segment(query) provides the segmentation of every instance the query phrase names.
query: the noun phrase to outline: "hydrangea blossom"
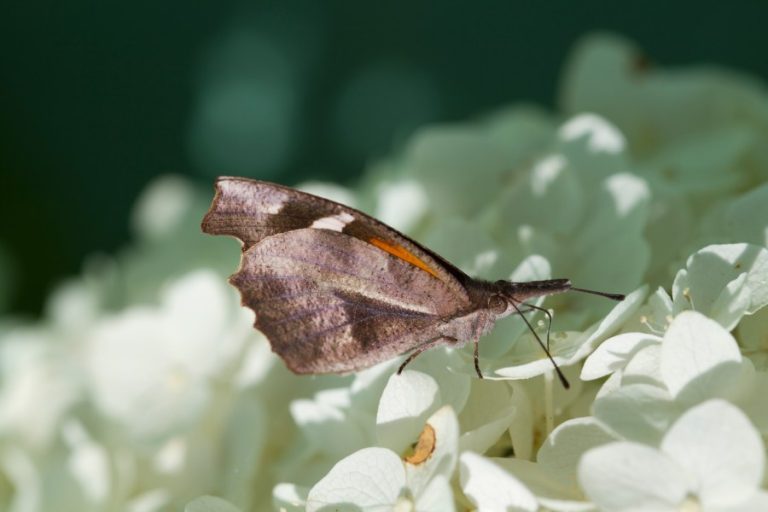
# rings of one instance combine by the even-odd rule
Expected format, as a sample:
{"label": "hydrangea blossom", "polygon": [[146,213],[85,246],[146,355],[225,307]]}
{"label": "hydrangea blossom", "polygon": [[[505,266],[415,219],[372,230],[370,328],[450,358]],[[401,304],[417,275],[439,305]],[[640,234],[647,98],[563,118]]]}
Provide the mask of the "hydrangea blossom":
{"label": "hydrangea blossom", "polygon": [[276,490],[275,500],[282,501],[284,507],[306,506],[306,510],[319,510],[324,507],[345,504],[372,510],[389,510],[395,508],[422,510],[442,509],[449,510],[453,508],[453,498],[448,482],[455,468],[459,439],[459,428],[455,411],[450,404],[442,405],[441,391],[437,382],[427,374],[410,370],[398,377],[390,377],[382,393],[375,420],[375,447],[366,447],[355,451],[335,464],[328,474],[307,491],[286,484]]}
{"label": "hydrangea blossom", "polygon": [[[436,349],[420,355],[402,375],[394,375],[400,361],[391,361],[350,376],[299,377],[287,372],[223,278],[237,265],[237,243],[200,235],[198,223],[211,194],[178,177],[162,177],[139,198],[132,220],[137,240],[118,254],[89,259],[81,276],[60,287],[49,299],[44,319],[28,324],[5,316],[0,323],[0,509],[9,511],[100,510],[213,512],[341,509],[382,510],[758,510],[768,508],[764,442],[768,426],[768,234],[768,92],[747,77],[716,69],[649,68],[634,44],[613,36],[595,35],[579,43],[565,68],[559,114],[524,106],[504,108],[479,121],[424,127],[398,153],[371,166],[355,190],[317,182],[302,185],[306,190],[361,208],[411,235],[473,275],[489,279],[533,280],[564,276],[581,286],[629,294],[620,304],[573,293],[536,303],[553,311],[551,350],[572,385],[567,391],[556,384],[551,366],[519,318],[507,318],[480,342],[480,357],[486,380],[475,378],[470,349]],[[541,337],[548,327],[542,314],[530,317]]]}
{"label": "hydrangea blossom", "polygon": [[592,449],[583,456],[579,468],[579,478],[586,493],[602,510],[704,510],[762,510],[768,507],[768,492],[761,489],[765,471],[765,448],[760,437],[746,416],[737,408],[725,401],[711,400],[688,410],[670,427],[656,448],[645,444],[626,441],[608,443]]}

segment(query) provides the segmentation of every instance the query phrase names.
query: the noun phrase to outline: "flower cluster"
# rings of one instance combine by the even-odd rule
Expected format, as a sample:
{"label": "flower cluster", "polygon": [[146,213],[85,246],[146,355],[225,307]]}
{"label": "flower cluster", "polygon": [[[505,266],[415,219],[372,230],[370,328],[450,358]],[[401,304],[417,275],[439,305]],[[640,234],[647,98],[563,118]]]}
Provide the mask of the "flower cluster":
{"label": "flower cluster", "polygon": [[[491,511],[768,510],[765,438],[768,434],[768,118],[768,91],[751,79],[716,69],[665,70],[648,66],[636,47],[615,37],[594,36],[578,46],[569,61],[562,86],[560,115],[525,106],[503,109],[480,121],[423,128],[396,156],[373,165],[356,190],[311,183],[303,188],[363,209],[421,241],[473,276],[520,281],[568,276],[578,286],[629,294],[621,304],[573,292],[538,302],[553,312],[551,352],[572,384],[566,391],[553,378],[552,366],[518,317],[505,318],[480,344],[483,381],[475,378],[471,349],[434,349],[419,356],[401,376],[394,374],[400,361],[391,361],[350,376],[297,377],[286,370],[224,279],[237,266],[237,242],[200,235],[198,223],[211,196],[178,177],[161,178],[140,198],[134,215],[137,243],[120,254],[91,259],[80,277],[64,285],[50,298],[44,320],[29,325],[6,317],[0,325],[0,509],[16,512],[65,510],[149,512],[171,510],[227,512],[256,510]],[[540,314],[531,321],[543,335],[546,317]]]}

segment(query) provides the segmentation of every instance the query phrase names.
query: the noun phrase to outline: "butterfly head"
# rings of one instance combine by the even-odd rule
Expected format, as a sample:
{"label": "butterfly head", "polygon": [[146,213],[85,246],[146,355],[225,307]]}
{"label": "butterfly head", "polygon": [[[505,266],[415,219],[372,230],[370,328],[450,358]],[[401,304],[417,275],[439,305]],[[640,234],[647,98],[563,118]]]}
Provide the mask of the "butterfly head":
{"label": "butterfly head", "polygon": [[572,287],[569,279],[556,279],[554,280],[527,282],[521,283],[502,280],[485,284],[483,294],[487,303],[485,307],[495,315],[497,320],[516,312],[517,308],[533,298],[567,291]]}
{"label": "butterfly head", "polygon": [[572,291],[576,291],[600,296],[614,300],[620,301],[624,299],[624,295],[597,291],[573,287],[570,279],[553,279],[540,281],[522,282],[516,282],[500,280],[491,284],[492,290],[489,296],[488,306],[499,318],[515,312],[520,315],[533,335],[552,363],[563,386],[567,389],[569,385],[567,380],[555,362],[549,350],[549,326],[547,330],[546,343],[540,338],[531,324],[523,314],[529,311],[534,310],[542,311],[548,318],[550,327],[552,320],[552,314],[541,307],[525,302],[533,298]]}

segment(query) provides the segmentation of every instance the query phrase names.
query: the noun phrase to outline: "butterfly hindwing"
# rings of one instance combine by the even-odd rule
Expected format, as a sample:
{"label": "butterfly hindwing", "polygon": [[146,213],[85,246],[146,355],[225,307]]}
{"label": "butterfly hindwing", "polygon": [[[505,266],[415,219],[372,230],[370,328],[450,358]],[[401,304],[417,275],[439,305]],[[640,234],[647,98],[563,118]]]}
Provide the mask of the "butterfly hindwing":
{"label": "butterfly hindwing", "polygon": [[444,321],[470,306],[466,297],[455,294],[452,288],[419,267],[359,239],[334,230],[316,229],[299,229],[283,232],[263,239],[244,252],[240,267],[230,280],[241,292],[243,304],[256,311],[256,327],[267,336],[274,349],[296,373],[320,373],[353,371],[380,362],[417,347],[438,335],[437,329]]}

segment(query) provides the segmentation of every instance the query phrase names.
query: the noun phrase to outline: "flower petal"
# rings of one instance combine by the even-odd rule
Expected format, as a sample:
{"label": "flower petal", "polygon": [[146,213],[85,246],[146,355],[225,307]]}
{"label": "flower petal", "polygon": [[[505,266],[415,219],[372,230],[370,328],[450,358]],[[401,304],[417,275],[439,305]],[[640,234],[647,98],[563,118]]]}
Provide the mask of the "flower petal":
{"label": "flower petal", "polygon": [[602,396],[594,402],[594,417],[625,439],[653,446],[658,445],[670,424],[678,417],[681,412],[679,406],[672,401],[667,391],[658,387],[646,384],[633,384],[618,388],[612,392]]}
{"label": "flower petal", "polygon": [[262,402],[252,394],[241,394],[234,404],[233,410],[221,440],[221,456],[226,462],[218,472],[220,480],[218,487],[221,496],[237,504],[251,503],[254,492],[253,482],[260,476],[260,462],[264,451],[268,432],[267,423],[269,415]]}
{"label": "flower petal", "polygon": [[698,493],[704,505],[723,506],[735,504],[756,491],[762,480],[765,467],[765,449],[758,433],[741,410],[723,400],[711,400],[689,410],[671,427],[661,444],[661,449],[698,480]]}
{"label": "flower petal", "polygon": [[472,430],[462,433],[460,440],[460,448],[462,451],[467,450],[483,453],[493,446],[499,439],[504,432],[507,431],[511,424],[515,414],[513,409],[510,408],[501,412],[497,419],[488,420],[480,426]]}
{"label": "flower petal", "polygon": [[428,486],[430,480],[437,475],[444,475],[447,479],[451,477],[455,468],[458,455],[458,446],[459,426],[455,413],[450,406],[444,406],[434,413],[425,424],[425,429],[431,429],[432,438],[431,443],[424,454],[418,457],[406,458],[405,469],[409,489],[417,496]]}
{"label": "flower petal", "polygon": [[409,370],[416,370],[430,375],[437,383],[440,393],[441,405],[451,405],[457,413],[464,408],[470,394],[472,382],[477,380],[474,370],[458,372],[446,371],[446,368],[450,368],[461,359],[460,350],[438,350],[429,351],[421,355],[409,365]]}
{"label": "flower petal", "polygon": [[303,512],[306,508],[306,502],[309,489],[305,488],[289,483],[278,483],[273,489],[272,493],[273,503],[273,509],[289,512]]}
{"label": "flower petal", "polygon": [[384,448],[373,447],[360,450],[338,462],[309,492],[307,498],[307,512],[315,512],[332,505],[347,504],[375,512],[383,512],[391,510],[405,485],[405,472],[401,459],[393,452]]}
{"label": "flower petal", "polygon": [[[294,400],[290,405],[290,410],[295,422],[302,430],[311,447],[335,458],[339,458],[370,444],[371,437],[349,413],[349,393],[346,387],[318,392],[313,400],[303,399]],[[334,395],[343,396],[347,403],[334,403]]]}
{"label": "flower petal", "polygon": [[621,385],[640,384],[646,384],[656,386],[661,388],[665,388],[664,382],[661,374],[660,365],[662,350],[662,344],[651,344],[642,348],[632,357],[622,373],[620,381]]}
{"label": "flower petal", "polygon": [[538,511],[538,503],[535,497],[522,482],[490,460],[472,452],[463,452],[460,458],[460,482],[465,495],[479,510],[491,512],[520,511]]}
{"label": "flower petal", "polygon": [[376,418],[376,432],[379,445],[390,448],[398,453],[403,452],[417,437],[427,419],[441,404],[440,391],[436,381],[427,374],[411,370],[406,370],[400,375],[394,374],[390,377],[381,397]]}
{"label": "flower petal", "polygon": [[768,230],[765,222],[754,222],[755,219],[768,219],[768,182],[759,186],[730,201],[724,203],[721,207],[714,210],[707,217],[702,228],[705,239],[721,242],[746,242],[762,246],[768,246]]}
{"label": "flower petal", "polygon": [[455,510],[455,501],[449,480],[445,475],[436,475],[417,498],[415,504],[416,512],[429,512],[433,511],[452,512]]}
{"label": "flower petal", "polygon": [[583,343],[578,352],[572,359],[572,361],[580,360],[592,352],[598,344],[620,328],[641,306],[647,295],[648,290],[648,286],[642,286],[626,296],[624,300],[615,305],[607,315],[587,330],[584,334],[584,338]]}
{"label": "flower petal", "polygon": [[697,402],[716,396],[728,396],[737,382],[741,369],[741,354],[735,340],[719,323],[696,312],[687,311],[679,314],[673,321],[666,333],[662,345],[660,368],[665,383],[671,394],[690,403]]}
{"label": "flower petal", "polygon": [[561,481],[557,472],[553,472],[547,466],[529,461],[516,458],[492,458],[493,462],[507,472],[511,474],[521,482],[543,503],[543,500],[551,500],[561,502],[561,506],[567,502],[573,504],[580,503],[575,508],[580,508],[580,504],[586,501],[580,488]]}
{"label": "flower petal", "polygon": [[622,369],[637,351],[652,343],[660,343],[662,339],[657,336],[644,333],[633,332],[629,333],[623,333],[608,339],[599,346],[586,360],[582,369],[581,380],[593,380],[610,374],[617,370]]}
{"label": "flower petal", "polygon": [[738,244],[710,245],[698,251],[688,258],[685,269],[679,272],[673,285],[673,295],[675,312],[693,309],[713,318],[722,324],[727,330],[731,330],[745,313],[754,313],[768,303],[768,289],[764,284],[768,278],[768,250],[758,245]]}
{"label": "flower petal", "polygon": [[539,466],[562,486],[577,489],[577,470],[579,462],[584,453],[593,448],[619,439],[597,420],[591,417],[569,419],[556,427],[543,443],[536,457]]}
{"label": "flower petal", "polygon": [[689,493],[691,486],[685,477],[682,468],[669,458],[655,449],[640,444],[628,442],[615,442],[595,448],[585,454],[579,466],[579,480],[586,494],[599,508],[612,511],[677,511],[679,505]]}

